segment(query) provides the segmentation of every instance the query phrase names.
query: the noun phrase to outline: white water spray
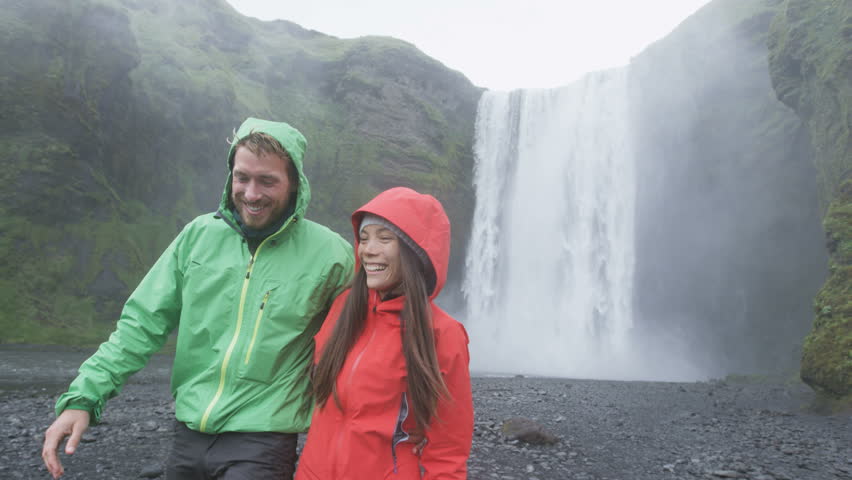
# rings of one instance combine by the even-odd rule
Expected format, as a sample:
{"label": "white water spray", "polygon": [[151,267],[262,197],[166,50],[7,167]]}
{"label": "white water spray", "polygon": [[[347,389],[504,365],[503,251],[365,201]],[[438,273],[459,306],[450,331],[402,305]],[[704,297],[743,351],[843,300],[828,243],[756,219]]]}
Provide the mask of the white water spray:
{"label": "white water spray", "polygon": [[472,368],[475,372],[514,373],[593,378],[664,378],[666,373],[648,371],[647,348],[638,349],[634,341],[631,309],[634,271],[635,163],[630,141],[626,69],[589,74],[576,83],[557,89],[485,93],[479,103],[476,127],[474,184],[477,198],[463,289],[467,303],[466,325],[471,337]]}

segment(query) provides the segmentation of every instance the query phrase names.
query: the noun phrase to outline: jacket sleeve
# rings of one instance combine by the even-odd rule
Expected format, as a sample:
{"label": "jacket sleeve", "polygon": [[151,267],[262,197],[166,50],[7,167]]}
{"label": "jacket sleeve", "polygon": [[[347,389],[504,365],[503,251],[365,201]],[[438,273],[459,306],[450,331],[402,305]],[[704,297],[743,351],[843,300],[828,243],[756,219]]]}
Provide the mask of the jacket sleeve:
{"label": "jacket sleeve", "polygon": [[335,260],[328,279],[327,289],[331,291],[328,301],[329,307],[334,300],[347,288],[353,276],[354,264],[354,255],[351,245],[342,238],[338,236],[337,248],[333,257]]}
{"label": "jacket sleeve", "polygon": [[473,408],[469,367],[468,337],[464,328],[460,323],[455,322],[454,328],[449,329],[436,339],[439,361],[444,379],[451,398],[441,400],[438,407],[437,418],[433,419],[427,434],[427,442],[421,454],[421,464],[425,471],[422,480],[461,480],[467,478],[467,461],[470,453],[473,431]]}
{"label": "jacket sleeve", "polygon": [[348,286],[353,276],[354,258],[351,247],[340,235],[334,234],[332,241],[327,243],[328,248],[323,252],[327,258],[323,274],[312,295],[312,303],[316,306],[319,313],[312,322],[313,327],[308,329],[312,337],[316,336],[330,316],[330,311],[338,302],[338,298]]}
{"label": "jacket sleeve", "polygon": [[105,402],[119,393],[127,378],[144,367],[153,353],[161,349],[171,331],[176,327],[179,321],[181,305],[181,287],[183,275],[179,265],[177,252],[184,233],[182,232],[165,251],[146,275],[126,302],[115,330],[106,342],[102,343],[95,353],[80,366],[78,375],[71,384],[68,391],[59,397],[55,407],[56,416],[69,408],[86,410],[90,412],[92,425],[99,422]]}
{"label": "jacket sleeve", "polygon": [[319,362],[323,349],[330,336],[336,324],[349,293],[349,290],[346,290],[337,297],[332,304],[319,331],[314,337],[315,346],[312,364],[314,367]]}

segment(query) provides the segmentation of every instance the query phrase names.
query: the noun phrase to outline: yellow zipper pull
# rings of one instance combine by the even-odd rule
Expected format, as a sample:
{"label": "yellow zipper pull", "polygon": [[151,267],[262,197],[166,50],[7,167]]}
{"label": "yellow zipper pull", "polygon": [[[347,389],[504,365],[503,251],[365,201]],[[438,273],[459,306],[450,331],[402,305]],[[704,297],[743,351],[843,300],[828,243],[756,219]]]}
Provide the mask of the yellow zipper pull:
{"label": "yellow zipper pull", "polygon": [[254,261],[255,256],[252,256],[250,260],[247,268],[247,272],[245,277],[246,279],[250,279],[250,276],[252,269]]}

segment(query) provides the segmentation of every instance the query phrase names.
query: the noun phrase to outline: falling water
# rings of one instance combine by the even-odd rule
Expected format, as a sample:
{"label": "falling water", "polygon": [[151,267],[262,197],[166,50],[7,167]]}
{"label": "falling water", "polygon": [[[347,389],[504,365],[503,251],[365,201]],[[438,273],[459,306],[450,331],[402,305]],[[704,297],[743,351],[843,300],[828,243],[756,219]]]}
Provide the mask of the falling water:
{"label": "falling water", "polygon": [[654,376],[635,372],[642,363],[631,341],[634,258],[635,170],[628,125],[626,69],[589,74],[576,83],[557,89],[485,93],[479,103],[476,127],[474,180],[477,198],[463,289],[467,303],[466,325],[471,337],[472,369],[477,372],[516,373],[594,378],[630,378]]}

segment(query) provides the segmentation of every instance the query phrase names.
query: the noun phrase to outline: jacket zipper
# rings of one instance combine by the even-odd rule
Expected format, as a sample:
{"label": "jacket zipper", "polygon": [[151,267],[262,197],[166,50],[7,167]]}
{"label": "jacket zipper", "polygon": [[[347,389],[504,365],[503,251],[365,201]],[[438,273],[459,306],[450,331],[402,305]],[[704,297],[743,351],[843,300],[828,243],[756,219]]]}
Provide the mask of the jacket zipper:
{"label": "jacket zipper", "polygon": [[224,390],[225,380],[229,361],[237,342],[243,321],[243,315],[244,307],[252,270],[256,259],[261,250],[267,241],[281,232],[285,230],[288,226],[296,221],[296,217],[291,217],[282,227],[278,233],[271,235],[262,241],[258,246],[250,260],[245,277],[241,293],[236,326],[233,337],[225,354],[220,370],[220,379],[218,389],[202,417],[199,428],[200,432],[204,433],[211,413],[216,404],[221,397]]}
{"label": "jacket zipper", "polygon": [[376,335],[377,328],[374,324],[373,326],[370,337],[364,347],[359,353],[355,359],[350,370],[348,375],[346,384],[347,390],[351,384],[354,374],[359,364],[368,348],[370,344],[373,340]]}
{"label": "jacket zipper", "polygon": [[[346,383],[347,390],[352,381],[352,379],[357,368],[365,353],[376,335],[377,329],[375,323],[372,327],[371,334],[367,342],[363,348],[358,354],[353,363],[348,375]],[[340,428],[337,432],[336,448],[335,451],[342,452],[343,433],[347,428]],[[335,464],[334,472],[335,474],[332,478],[340,478],[337,474],[337,464]],[[342,412],[344,422],[346,418],[345,412]]]}
{"label": "jacket zipper", "polygon": [[[254,257],[251,258],[243,284],[240,300],[238,312],[237,322],[234,334],[224,357],[220,370],[220,379],[218,389],[202,417],[199,429],[202,433],[206,431],[206,426],[212,410],[222,395],[224,388],[227,369],[231,355],[234,349],[239,336],[243,320],[243,311],[251,273],[254,263]],[[260,250],[260,245],[255,254]]]}
{"label": "jacket zipper", "polygon": [[246,352],[245,362],[246,366],[249,362],[251,355],[257,336],[261,322],[263,316],[264,308],[270,296],[271,291],[267,291],[264,296],[257,315],[252,336],[247,353]]}

